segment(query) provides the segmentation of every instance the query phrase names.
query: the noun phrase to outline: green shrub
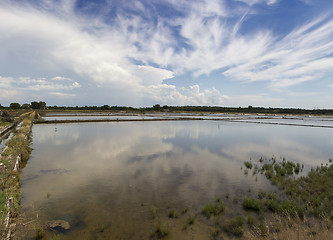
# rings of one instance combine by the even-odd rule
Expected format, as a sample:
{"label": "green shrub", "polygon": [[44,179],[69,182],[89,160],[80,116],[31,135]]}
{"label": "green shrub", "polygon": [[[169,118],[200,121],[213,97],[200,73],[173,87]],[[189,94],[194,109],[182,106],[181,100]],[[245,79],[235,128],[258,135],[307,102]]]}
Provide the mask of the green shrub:
{"label": "green shrub", "polygon": [[262,209],[262,204],[258,201],[255,199],[251,197],[244,197],[243,201],[243,205],[244,209],[250,210],[259,211]]}
{"label": "green shrub", "polygon": [[265,204],[269,210],[276,213],[280,213],[281,211],[280,203],[275,199],[267,199],[265,202]]}

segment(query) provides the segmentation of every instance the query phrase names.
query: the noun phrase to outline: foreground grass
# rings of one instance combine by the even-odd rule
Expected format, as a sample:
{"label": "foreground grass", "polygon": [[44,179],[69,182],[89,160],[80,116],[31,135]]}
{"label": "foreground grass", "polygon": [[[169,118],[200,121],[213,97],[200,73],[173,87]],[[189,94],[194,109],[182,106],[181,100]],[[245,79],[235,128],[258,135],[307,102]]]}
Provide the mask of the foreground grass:
{"label": "foreground grass", "polygon": [[4,128],[10,125],[11,123],[8,122],[4,122],[0,121],[0,131],[3,127]]}
{"label": "foreground grass", "polygon": [[22,121],[21,127],[15,134],[13,138],[6,142],[7,147],[2,153],[0,160],[1,164],[0,169],[0,236],[3,237],[6,232],[6,225],[5,221],[8,211],[7,206],[7,202],[12,199],[10,206],[9,215],[10,219],[8,224],[11,224],[14,218],[18,216],[20,204],[20,196],[19,175],[19,171],[14,171],[13,169],[16,162],[18,156],[21,156],[21,164],[25,164],[29,157],[32,149],[30,147],[30,135],[32,123],[35,113],[33,112],[23,114],[19,117],[18,121]]}

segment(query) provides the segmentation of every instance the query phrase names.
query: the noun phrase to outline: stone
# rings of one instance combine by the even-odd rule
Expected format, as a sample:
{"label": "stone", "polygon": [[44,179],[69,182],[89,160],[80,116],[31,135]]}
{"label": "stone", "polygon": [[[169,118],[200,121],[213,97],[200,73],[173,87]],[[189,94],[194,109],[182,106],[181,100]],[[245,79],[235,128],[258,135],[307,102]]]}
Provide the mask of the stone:
{"label": "stone", "polygon": [[55,220],[51,221],[47,223],[47,227],[57,230],[68,230],[70,229],[70,225],[69,222],[62,220]]}

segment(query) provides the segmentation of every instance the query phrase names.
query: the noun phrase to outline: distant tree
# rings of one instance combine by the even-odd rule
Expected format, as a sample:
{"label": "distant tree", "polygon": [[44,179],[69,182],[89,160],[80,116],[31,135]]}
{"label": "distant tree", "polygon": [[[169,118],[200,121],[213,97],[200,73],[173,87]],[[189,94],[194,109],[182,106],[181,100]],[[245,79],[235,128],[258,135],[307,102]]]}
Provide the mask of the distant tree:
{"label": "distant tree", "polygon": [[46,103],[42,101],[38,102],[37,101],[33,101],[32,103],[31,101],[31,108],[36,109],[45,109],[46,107]]}
{"label": "distant tree", "polygon": [[39,103],[35,101],[34,101],[32,102],[31,103],[31,108],[35,109],[39,109]]}
{"label": "distant tree", "polygon": [[161,106],[159,104],[155,104],[154,106],[153,104],[153,108],[155,111],[159,111],[161,108]]}
{"label": "distant tree", "polygon": [[10,103],[10,108],[13,109],[18,109],[22,106],[18,103]]}
{"label": "distant tree", "polygon": [[22,104],[21,108],[25,109],[29,109],[30,108],[30,104],[26,103],[24,104]]}
{"label": "distant tree", "polygon": [[46,107],[46,102],[40,101],[39,104],[40,109],[45,109]]}
{"label": "distant tree", "polygon": [[101,110],[110,110],[110,106],[108,105],[103,105],[101,108]]}

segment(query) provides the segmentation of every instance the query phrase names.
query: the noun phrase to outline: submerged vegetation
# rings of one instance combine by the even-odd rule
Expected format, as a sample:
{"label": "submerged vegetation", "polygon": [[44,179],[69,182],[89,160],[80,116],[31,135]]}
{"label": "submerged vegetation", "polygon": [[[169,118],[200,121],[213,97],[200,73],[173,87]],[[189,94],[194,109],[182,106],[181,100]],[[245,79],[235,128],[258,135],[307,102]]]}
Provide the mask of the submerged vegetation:
{"label": "submerged vegetation", "polygon": [[[333,226],[332,222],[333,216],[333,160],[329,159],[329,163],[310,170],[307,175],[298,176],[304,169],[304,165],[285,160],[278,161],[274,158],[267,160],[261,158],[257,164],[250,162],[244,163],[246,169],[254,171],[253,178],[262,175],[275,186],[277,190],[268,192],[261,190],[255,193],[249,191],[247,196],[232,196],[228,193],[224,193],[227,201],[230,199],[230,204],[225,204],[218,196],[214,202],[210,202],[203,206],[200,213],[196,214],[188,214],[183,225],[182,230],[187,231],[189,226],[193,225],[199,216],[200,223],[210,227],[210,239],[232,239],[236,238],[243,239],[313,239],[314,235],[320,239],[330,239],[333,235]],[[162,224],[161,220],[157,215],[156,208],[152,208],[152,213],[154,221],[156,225],[151,235],[152,238],[162,238],[172,235],[172,230],[167,223]],[[186,207],[180,216],[175,209],[169,210],[168,215],[169,221],[179,221],[175,218],[182,218],[183,215],[194,211]],[[235,212],[228,206],[242,207],[242,212]]]}
{"label": "submerged vegetation", "polygon": [[209,219],[212,215],[215,216],[220,216],[223,212],[225,208],[224,202],[217,198],[214,204],[209,203],[204,206],[202,210],[202,213]]}

